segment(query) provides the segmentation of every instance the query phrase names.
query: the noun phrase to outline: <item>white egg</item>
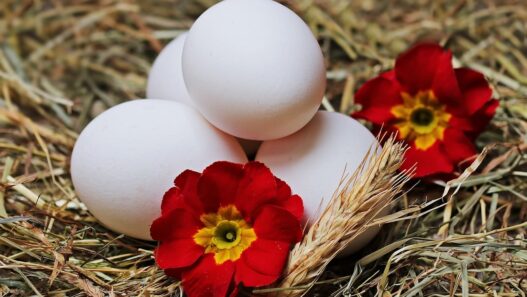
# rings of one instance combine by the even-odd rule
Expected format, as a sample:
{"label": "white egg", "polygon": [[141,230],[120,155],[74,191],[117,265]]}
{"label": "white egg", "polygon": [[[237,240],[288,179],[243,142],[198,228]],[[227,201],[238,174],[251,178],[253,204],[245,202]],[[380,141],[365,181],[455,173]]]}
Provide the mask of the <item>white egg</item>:
{"label": "white egg", "polygon": [[146,94],[148,98],[170,100],[181,102],[189,105],[194,106],[192,99],[188,93],[183,79],[181,59],[184,45],[187,33],[183,33],[166,45],[155,60],[152,66],[148,77]]}
{"label": "white egg", "polygon": [[[147,88],[146,93],[148,98],[171,100],[181,102],[191,106],[195,106],[193,101],[188,92],[183,79],[182,70],[181,59],[183,48],[187,33],[183,33],[173,40],[163,49],[154,62],[150,71],[147,83]],[[254,155],[261,142],[257,141],[242,139],[237,139],[240,143],[247,155]]]}
{"label": "white egg", "polygon": [[160,215],[161,201],[164,193],[173,186],[173,179],[183,171],[189,169],[200,171],[215,161],[222,160],[243,163],[247,161],[244,152],[235,139],[212,126],[194,109],[178,102],[153,100],[136,100],[118,105],[104,112],[93,120],[81,133],[76,143],[72,154],[71,165],[72,180],[79,197],[93,215],[111,230],[142,239],[151,239],[149,229],[153,220]]}
{"label": "white egg", "polygon": [[225,132],[241,138],[257,140],[266,140],[279,138],[292,134],[308,123],[318,108],[323,97],[326,82],[324,61],[320,47],[307,25],[293,12],[281,4],[267,0],[224,0],[205,11],[195,22],[189,32],[184,46],[182,64],[186,86],[198,109],[210,122]]}
{"label": "white egg", "polygon": [[[294,134],[280,139],[263,142],[256,156],[256,160],[265,163],[275,175],[288,183],[291,187],[293,192],[301,196],[303,200],[305,211],[305,218],[307,222],[313,222],[331,199],[345,171],[349,177],[358,167],[363,160],[370,148],[376,149],[380,147],[374,135],[366,128],[355,120],[344,114],[319,111],[308,125]],[[373,227],[356,239],[341,255],[346,255],[363,247],[378,231],[379,227]]]}

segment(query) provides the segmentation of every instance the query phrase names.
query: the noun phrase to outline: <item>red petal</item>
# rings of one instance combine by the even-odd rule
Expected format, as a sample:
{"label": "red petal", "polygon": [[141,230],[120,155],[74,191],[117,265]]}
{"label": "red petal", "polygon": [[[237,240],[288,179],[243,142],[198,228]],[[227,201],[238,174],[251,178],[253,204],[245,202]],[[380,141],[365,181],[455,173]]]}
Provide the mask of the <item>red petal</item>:
{"label": "red petal", "polygon": [[273,202],[276,198],[277,192],[277,186],[275,178],[269,169],[264,164],[257,162],[249,162],[244,167],[244,173],[242,178],[240,181],[238,191],[235,200],[235,204],[249,222],[251,222],[255,211],[265,204]]}
{"label": "red petal", "polygon": [[472,156],[474,156],[477,152],[471,140],[459,130],[451,128],[445,130],[443,145],[445,151],[454,164],[457,164],[462,161],[467,159]]}
{"label": "red petal", "polygon": [[463,105],[465,106],[465,110],[470,114],[472,114],[476,112],[482,108],[488,102],[492,95],[492,91],[489,85],[484,76],[480,73],[470,69],[466,68],[460,68],[455,70],[455,74],[463,96]]}
{"label": "red petal", "polygon": [[220,205],[225,205],[232,204],[238,188],[238,186],[243,174],[243,165],[224,161],[214,163],[205,169],[199,181],[198,188],[198,192],[206,212],[216,212]]}
{"label": "red petal", "polygon": [[284,201],[277,203],[277,205],[283,208],[293,215],[296,218],[300,221],[304,220],[303,219],[304,213],[304,209],[303,202],[301,197],[297,195],[293,195],[288,199]]}
{"label": "red petal", "polygon": [[288,258],[290,248],[290,244],[284,242],[262,239],[258,238],[242,255],[241,259],[236,262],[236,266],[235,283],[242,283],[246,286],[257,287],[271,284],[279,278],[283,270]]}
{"label": "red petal", "polygon": [[191,212],[186,209],[175,209],[168,214],[160,217],[153,222],[150,229],[151,237],[155,240],[162,241],[176,239],[188,239],[193,237],[193,236],[202,225],[198,218]]}
{"label": "red petal", "polygon": [[296,195],[291,196],[291,190],[289,186],[283,181],[276,177],[277,189],[277,202],[276,204],[282,207],[288,211],[296,217],[300,221],[302,220],[304,211],[303,202],[300,196]]}
{"label": "red petal", "polygon": [[451,53],[436,44],[423,43],[415,46],[398,57],[395,64],[395,71],[397,79],[404,89],[411,94],[415,94],[420,91],[433,90],[440,101],[453,104],[458,104],[461,98],[459,89],[451,60]]}
{"label": "red petal", "polygon": [[432,89],[434,93],[440,102],[446,103],[449,107],[458,107],[461,105],[461,110],[465,111],[465,109],[460,103],[463,99],[463,97],[451,62],[452,58],[452,54],[448,51],[442,56],[442,60],[438,62],[438,68],[436,72],[433,83]]}
{"label": "red petal", "polygon": [[187,187],[191,189],[195,188],[197,181],[201,175],[201,174],[195,171],[187,169],[177,176],[175,180],[174,179],[174,184],[179,188],[185,191],[186,191]]}
{"label": "red petal", "polygon": [[193,239],[176,239],[178,240],[162,241],[155,251],[155,256],[156,262],[160,268],[165,269],[184,268],[192,265],[204,252],[204,248],[196,244]]}
{"label": "red petal", "polygon": [[217,265],[214,260],[214,253],[209,253],[200,259],[196,266],[182,273],[182,282],[184,290],[188,297],[225,297],[232,289],[232,283],[235,267],[233,261],[227,261],[220,265]]}
{"label": "red petal", "polygon": [[499,100],[492,99],[485,104],[480,110],[473,114],[470,120],[473,128],[469,132],[468,136],[472,139],[475,139],[487,126],[494,116],[496,110],[499,105]]}
{"label": "red petal", "polygon": [[391,70],[384,72],[379,75],[379,76],[395,82],[397,82],[396,75],[394,70]]}
{"label": "red petal", "polygon": [[276,177],[275,178],[275,179],[277,187],[277,194],[276,196],[278,201],[285,200],[289,199],[291,197],[292,193],[290,186],[282,180]]}
{"label": "red petal", "polygon": [[288,211],[280,207],[272,205],[270,205],[263,208],[256,218],[253,227],[258,239],[266,239],[276,241],[281,241],[291,243],[300,241],[302,237],[302,231],[300,221]]}
{"label": "red petal", "polygon": [[480,110],[473,114],[472,119],[473,126],[475,127],[474,132],[476,136],[484,130],[494,116],[497,109],[499,105],[499,100],[492,99],[487,102]]}
{"label": "red petal", "polygon": [[485,128],[492,119],[499,104],[498,100],[493,99],[486,102],[484,106],[470,117],[454,117],[449,121],[449,125],[458,129],[468,132],[467,136],[474,140]]}
{"label": "red petal", "polygon": [[163,197],[161,207],[161,213],[162,215],[166,215],[172,211],[178,208],[186,208],[186,205],[182,198],[181,191],[179,188],[173,187],[166,192]]}
{"label": "red petal", "polygon": [[478,128],[472,121],[472,117],[465,116],[465,117],[453,115],[451,119],[449,121],[449,126],[460,130],[467,131],[473,131],[478,130]]}
{"label": "red petal", "polygon": [[203,213],[203,207],[198,197],[197,190],[197,184],[201,174],[197,172],[190,170],[186,170],[176,177],[175,182],[176,187],[180,189],[185,205],[190,208],[194,210],[197,215]]}
{"label": "red petal", "polygon": [[391,108],[396,105],[401,104],[402,100],[400,95],[401,89],[398,83],[394,80],[388,79],[388,75],[383,75],[368,81],[362,85],[355,95],[356,102],[362,105],[362,110],[354,113],[352,116],[357,118],[361,118],[377,124],[381,124],[394,118],[391,112]]}
{"label": "red petal", "polygon": [[453,166],[451,161],[444,152],[440,148],[439,142],[437,142],[427,150],[419,150],[412,146],[408,150],[405,155],[405,159],[400,169],[408,169],[414,165],[416,165],[416,169],[414,177],[422,177],[445,173],[451,173],[453,170]]}

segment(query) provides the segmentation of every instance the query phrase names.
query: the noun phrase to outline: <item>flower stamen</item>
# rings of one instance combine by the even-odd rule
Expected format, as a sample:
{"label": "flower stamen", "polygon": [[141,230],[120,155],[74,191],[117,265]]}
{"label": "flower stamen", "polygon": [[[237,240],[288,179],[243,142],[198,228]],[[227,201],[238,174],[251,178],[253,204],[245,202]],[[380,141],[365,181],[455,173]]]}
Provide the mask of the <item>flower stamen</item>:
{"label": "flower stamen", "polygon": [[194,236],[194,241],[205,248],[205,253],[214,253],[214,257],[217,264],[221,264],[229,260],[234,261],[240,258],[243,251],[249,247],[256,238],[256,235],[253,229],[243,218],[235,206],[231,205],[220,208],[217,213],[204,214],[200,218],[204,225],[202,229],[198,230]]}
{"label": "flower stamen", "polygon": [[423,126],[427,126],[431,124],[432,123],[434,119],[434,115],[433,111],[428,108],[417,108],[412,111],[410,118],[413,123],[417,125]]}
{"label": "flower stamen", "polygon": [[391,111],[397,120],[395,126],[399,131],[399,136],[404,139],[410,142],[414,142],[416,148],[422,150],[428,149],[438,141],[443,139],[444,133],[451,116],[446,110],[445,106],[439,103],[432,90],[427,91],[422,91],[413,96],[407,93],[402,93],[403,103],[392,107]]}

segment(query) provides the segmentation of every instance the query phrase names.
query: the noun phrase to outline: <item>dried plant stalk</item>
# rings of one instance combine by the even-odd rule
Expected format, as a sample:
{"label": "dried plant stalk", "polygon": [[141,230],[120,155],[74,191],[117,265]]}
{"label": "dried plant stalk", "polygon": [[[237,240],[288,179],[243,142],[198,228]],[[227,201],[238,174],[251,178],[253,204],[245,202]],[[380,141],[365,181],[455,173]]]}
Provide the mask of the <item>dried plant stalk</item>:
{"label": "dried plant stalk", "polygon": [[376,219],[401,191],[403,186],[409,179],[409,175],[404,172],[398,173],[406,147],[391,136],[377,155],[371,148],[355,172],[349,177],[344,176],[341,184],[320,216],[309,229],[305,235],[303,241],[295,246],[290,255],[289,263],[286,269],[285,277],[279,286],[282,290],[277,291],[276,295],[290,297],[303,296],[315,283],[331,260],[352,241],[370,226],[383,223],[382,218]]}

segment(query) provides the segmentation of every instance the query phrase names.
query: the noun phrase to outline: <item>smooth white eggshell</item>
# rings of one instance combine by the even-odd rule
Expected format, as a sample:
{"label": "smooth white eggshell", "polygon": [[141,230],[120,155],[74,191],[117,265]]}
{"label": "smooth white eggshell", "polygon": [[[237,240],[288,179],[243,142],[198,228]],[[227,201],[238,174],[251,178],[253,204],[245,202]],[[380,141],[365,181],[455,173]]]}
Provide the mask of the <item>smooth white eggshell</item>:
{"label": "smooth white eggshell", "polygon": [[153,100],[135,100],[118,105],[104,112],[93,120],[81,133],[74,147],[71,162],[71,172],[73,183],[80,199],[85,203],[92,214],[111,230],[142,239],[151,239],[149,229],[153,220],[160,215],[162,195],[171,187],[176,176],[186,169],[200,171],[215,161],[224,160],[242,163],[247,161],[244,152],[235,139],[212,126],[194,109],[178,102]]}
{"label": "smooth white eggshell", "polygon": [[155,60],[150,70],[147,83],[147,88],[146,92],[147,98],[171,100],[181,102],[194,107],[193,101],[188,92],[183,79],[181,58],[182,60],[182,53],[187,33],[183,33],[166,45]]}
{"label": "smooth white eggshell", "polygon": [[187,88],[198,109],[210,122],[222,130],[237,137],[256,140],[266,140],[279,138],[292,134],[308,123],[317,110],[323,97],[326,82],[323,56],[319,45],[307,25],[293,12],[281,4],[267,0],[224,0],[205,11],[193,24],[186,39],[183,51],[183,73]]}
{"label": "smooth white eggshell", "polygon": [[[183,46],[188,33],[184,32],[165,46],[154,62],[152,66],[148,77],[146,94],[148,98],[170,100],[184,103],[190,106],[195,106],[193,101],[188,92],[183,78],[181,61],[182,57]],[[261,142],[252,140],[242,139],[237,139],[247,155],[254,155]]]}
{"label": "smooth white eggshell", "polygon": [[[256,156],[256,160],[265,163],[277,177],[287,182],[291,187],[293,192],[301,196],[303,200],[305,211],[305,218],[308,223],[313,222],[331,199],[345,171],[348,177],[357,169],[370,148],[376,149],[380,147],[374,135],[360,123],[348,116],[338,113],[319,111],[308,125],[294,134],[280,139],[263,142]],[[378,227],[373,227],[356,239],[341,255],[346,255],[359,249],[375,236],[379,229]]]}

